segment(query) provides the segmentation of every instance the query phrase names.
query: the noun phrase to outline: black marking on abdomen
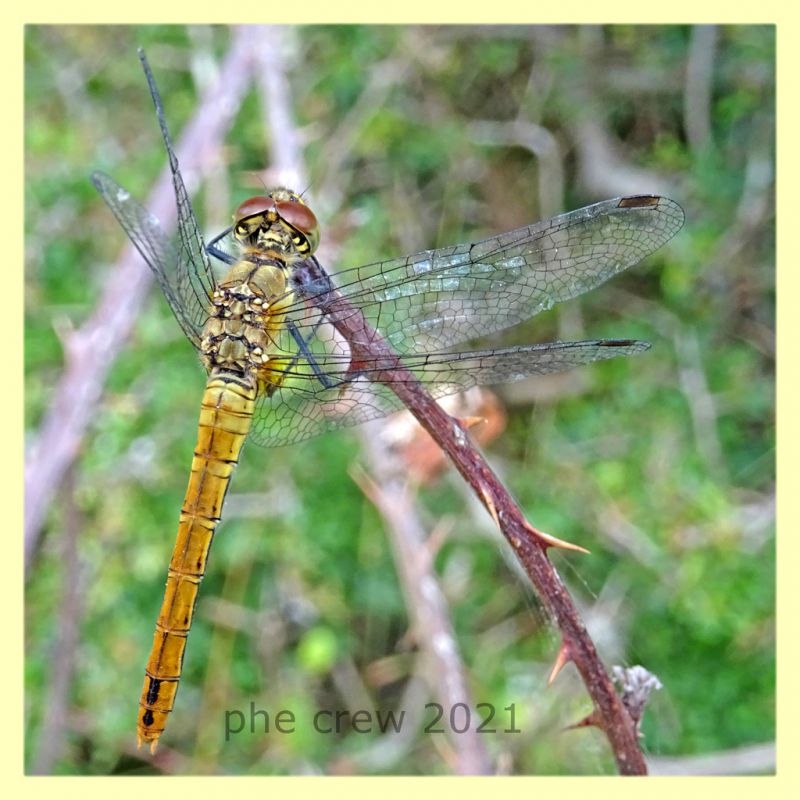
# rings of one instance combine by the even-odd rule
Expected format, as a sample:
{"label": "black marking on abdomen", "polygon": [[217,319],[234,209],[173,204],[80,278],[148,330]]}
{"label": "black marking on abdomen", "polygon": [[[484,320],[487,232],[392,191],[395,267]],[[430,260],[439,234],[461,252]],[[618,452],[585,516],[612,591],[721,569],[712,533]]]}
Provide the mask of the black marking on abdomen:
{"label": "black marking on abdomen", "polygon": [[[157,701],[160,689],[161,680],[151,677],[150,678],[150,683],[146,697],[146,702],[149,704],[153,704]],[[152,714],[149,722],[146,723],[149,724],[152,722]],[[147,713],[150,713],[149,709]]]}

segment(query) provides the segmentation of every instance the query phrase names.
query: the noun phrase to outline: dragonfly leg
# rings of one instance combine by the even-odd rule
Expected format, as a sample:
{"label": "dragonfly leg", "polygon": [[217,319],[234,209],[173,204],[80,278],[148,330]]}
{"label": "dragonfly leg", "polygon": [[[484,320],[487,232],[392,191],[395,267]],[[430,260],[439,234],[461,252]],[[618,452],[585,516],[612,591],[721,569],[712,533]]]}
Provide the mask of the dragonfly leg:
{"label": "dragonfly leg", "polygon": [[298,360],[301,355],[306,358],[317,380],[326,388],[333,388],[344,381],[334,382],[322,369],[309,349],[308,345],[322,323],[321,319],[316,323],[306,338],[303,337],[292,320],[287,320],[287,327],[292,337],[298,346],[299,350],[297,354],[293,356],[287,367],[289,370]]}
{"label": "dragonfly leg", "polygon": [[239,259],[215,246],[216,244],[229,234],[232,230],[232,226],[226,229],[207,243],[206,248],[206,253],[231,266],[236,263]]}

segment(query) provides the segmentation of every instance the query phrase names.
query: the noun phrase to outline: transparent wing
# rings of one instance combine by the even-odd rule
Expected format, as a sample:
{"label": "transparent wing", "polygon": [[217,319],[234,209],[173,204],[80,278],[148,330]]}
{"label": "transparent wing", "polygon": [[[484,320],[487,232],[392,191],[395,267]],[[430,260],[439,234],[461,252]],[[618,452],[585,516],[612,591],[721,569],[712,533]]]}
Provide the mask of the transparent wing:
{"label": "transparent wing", "polygon": [[199,349],[202,330],[209,314],[210,298],[215,288],[215,282],[208,261],[200,232],[179,173],[173,173],[178,210],[178,229],[177,246],[171,242],[155,218],[110,176],[96,171],[92,176],[92,182],[154,274],[180,326],[195,347]]}
{"label": "transparent wing", "polygon": [[[442,248],[338,272],[332,277],[340,292],[360,309],[398,353],[438,350],[514,325],[558,303],[588,291],[648,256],[675,235],[685,221],[681,206],[665,197],[639,196],[608,200],[475,243]],[[300,297],[314,292],[300,287]]]}
{"label": "transparent wing", "polygon": [[[609,200],[473,244],[458,245],[338,272],[333,278],[339,292],[360,311],[394,348],[410,371],[438,398],[479,384],[498,383],[564,370],[599,360],[641,352],[648,344],[629,340],[592,340],[460,353],[443,352],[445,348],[514,325],[551,306],[585,292],[640,261],[675,235],[684,222],[683,210],[671,200],[653,195]],[[358,378],[351,380],[348,347],[312,308],[326,305],[317,297],[330,289],[317,271],[297,268],[293,287],[299,299],[288,315],[305,343],[299,353],[295,338],[282,338],[279,349],[288,355],[274,364],[285,373],[285,380],[272,395],[259,398],[251,438],[263,445],[288,444],[330,429],[358,423],[398,410],[403,405],[386,385],[368,380],[385,366],[364,364],[360,354]]]}
{"label": "transparent wing", "polygon": [[[387,385],[369,380],[372,374],[386,369],[384,365],[361,360],[358,376],[354,381],[348,374],[350,358],[344,343],[333,344],[340,352],[288,356],[283,365],[284,382],[271,396],[261,395],[257,401],[250,438],[262,446],[287,445],[329,430],[357,424],[386,415],[404,406]],[[561,342],[493,350],[480,350],[458,353],[433,353],[403,356],[403,364],[427,387],[434,397],[441,397],[479,385],[516,381],[530,376],[559,372],[596,361],[638,353],[650,348],[648,343],[630,340],[593,340],[576,342]]]}
{"label": "transparent wing", "polygon": [[207,251],[181,174],[164,115],[162,102],[144,51],[140,49],[139,54],[155,109],[163,141],[169,160],[177,211],[177,235],[175,247],[171,244],[156,219],[125,190],[110,177],[98,171],[91,176],[93,183],[155,275],[181,327],[194,346],[199,349],[202,330],[207,319],[211,300],[216,284],[209,262]]}

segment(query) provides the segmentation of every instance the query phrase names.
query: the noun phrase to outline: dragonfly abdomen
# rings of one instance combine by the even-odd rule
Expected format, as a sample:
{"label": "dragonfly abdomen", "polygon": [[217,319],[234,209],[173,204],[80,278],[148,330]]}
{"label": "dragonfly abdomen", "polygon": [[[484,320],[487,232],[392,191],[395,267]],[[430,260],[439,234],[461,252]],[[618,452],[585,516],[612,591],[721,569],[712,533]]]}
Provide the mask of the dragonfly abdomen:
{"label": "dragonfly abdomen", "polygon": [[189,483],[181,512],[177,538],[170,563],[164,599],[156,626],[153,646],[147,667],[138,716],[138,742],[148,742],[153,752],[173,706],[180,676],[186,642],[191,625],[199,587],[205,571],[209,551],[233,470],[250,427],[258,388],[256,378],[249,374],[232,374],[212,372],[202,399],[198,434]]}

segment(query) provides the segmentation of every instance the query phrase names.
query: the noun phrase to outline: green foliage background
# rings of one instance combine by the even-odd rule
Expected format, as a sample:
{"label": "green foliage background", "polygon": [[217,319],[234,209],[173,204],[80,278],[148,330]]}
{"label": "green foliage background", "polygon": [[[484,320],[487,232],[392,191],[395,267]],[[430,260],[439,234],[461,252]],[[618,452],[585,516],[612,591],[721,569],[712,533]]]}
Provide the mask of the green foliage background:
{"label": "green foliage background", "polygon": [[[555,556],[607,664],[643,664],[664,682],[644,717],[644,747],[651,756],[699,754],[773,740],[774,732],[774,30],[768,26],[719,28],[712,62],[709,140],[687,139],[688,117],[705,113],[687,101],[686,78],[698,32],[683,26],[579,28],[348,27],[286,29],[297,68],[290,77],[312,185],[338,185],[341,202],[316,211],[341,267],[494,233],[616,194],[667,190],[687,211],[687,226],[667,247],[609,285],[512,331],[505,341],[614,336],[652,340],[650,353],[504,393],[510,425],[487,452],[536,526],[591,549],[592,556]],[[155,290],[112,372],[67,484],[48,512],[45,532],[26,583],[26,768],[66,774],[185,773],[447,773],[447,743],[420,731],[382,761],[376,735],[248,734],[224,741],[225,709],[291,709],[299,719],[319,708],[399,708],[410,679],[422,675],[382,521],[347,472],[360,461],[357,435],[350,430],[275,451],[245,448],[203,586],[177,703],[159,762],[134,750],[136,705],[190,461],[203,378],[191,348]],[[198,90],[231,44],[228,28],[28,27],[26,35],[26,431],[33,438],[53,398],[63,363],[61,336],[90,316],[125,238],[87,180],[92,169],[104,169],[143,199],[165,162],[135,47],[146,47],[176,134],[195,108]],[[516,705],[522,733],[485,737],[492,756],[512,774],[614,772],[605,740],[596,730],[561,731],[591,709],[573,671],[544,688],[559,640],[483,518],[451,474],[419,493],[426,525],[450,530],[436,560],[476,702]],[[231,208],[254,191],[245,172],[266,166],[262,107],[254,90],[234,123],[221,167]],[[77,580],[81,590],[66,717],[54,731],[44,723],[63,664],[54,650],[68,587]],[[521,144],[486,143],[472,123],[518,119],[541,126],[560,153],[554,178],[542,180],[546,157]],[[78,526],[78,569],[64,557],[63,530]],[[60,743],[54,759],[42,761],[42,747],[53,736]],[[205,222],[211,232],[225,226],[228,212]]]}

